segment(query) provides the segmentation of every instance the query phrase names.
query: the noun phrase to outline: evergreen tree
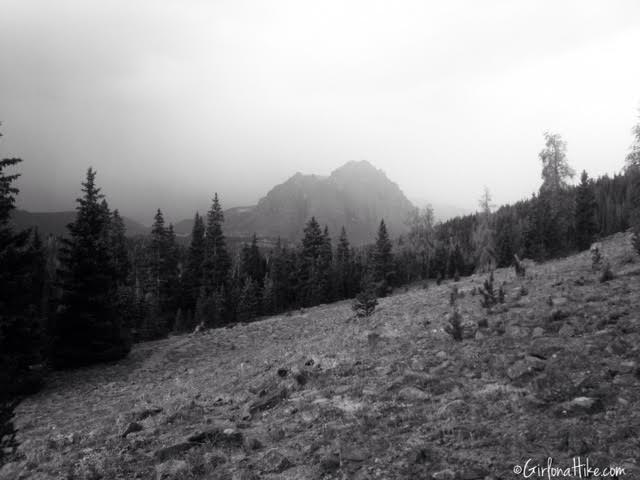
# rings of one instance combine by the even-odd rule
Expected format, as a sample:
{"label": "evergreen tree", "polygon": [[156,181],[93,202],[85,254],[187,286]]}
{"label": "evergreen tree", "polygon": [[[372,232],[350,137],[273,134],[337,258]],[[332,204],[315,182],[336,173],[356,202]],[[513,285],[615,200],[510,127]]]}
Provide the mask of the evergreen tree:
{"label": "evergreen tree", "polygon": [[589,248],[593,241],[597,232],[596,215],[596,201],[592,183],[589,178],[587,172],[583,171],[581,175],[581,182],[577,189],[576,196],[575,222],[576,240],[576,245],[579,250],[584,250]]}
{"label": "evergreen tree", "polygon": [[352,304],[352,308],[358,318],[363,318],[369,317],[375,310],[378,303],[376,293],[376,284],[370,274],[367,274],[364,279],[361,291],[355,298]]}
{"label": "evergreen tree", "polygon": [[626,170],[627,175],[630,179],[629,198],[629,222],[631,226],[633,234],[632,241],[635,249],[640,255],[640,122],[633,128],[634,140],[629,153],[626,158]]}
{"label": "evergreen tree", "polygon": [[259,312],[260,301],[257,286],[253,280],[249,277],[246,277],[238,300],[237,315],[238,321],[243,322],[248,322],[255,318]]}
{"label": "evergreen tree", "polygon": [[203,282],[204,294],[207,298],[203,300],[204,304],[210,306],[206,309],[208,313],[207,324],[211,326],[218,326],[228,321],[233,312],[229,310],[227,298],[230,286],[231,259],[226,248],[226,243],[222,228],[224,217],[217,193],[215,193],[212,205],[207,215],[207,223],[205,232],[203,272]]}
{"label": "evergreen tree", "polygon": [[244,245],[241,252],[241,277],[249,276],[257,285],[261,284],[266,273],[266,262],[259,249],[257,242],[257,238],[254,232],[250,245]]}
{"label": "evergreen tree", "polygon": [[302,245],[298,279],[300,288],[299,295],[302,305],[307,306],[316,304],[321,301],[317,281],[320,276],[320,259],[322,252],[325,247],[325,239],[318,223],[313,216],[305,227]]}
{"label": "evergreen tree", "polygon": [[218,292],[223,291],[228,285],[230,276],[231,260],[226,248],[226,243],[222,228],[224,217],[217,193],[215,193],[212,205],[207,215],[207,222],[205,236],[205,258],[203,266],[203,284],[207,293]]}
{"label": "evergreen tree", "polygon": [[123,285],[127,282],[130,271],[130,263],[125,233],[126,231],[124,222],[117,209],[112,212],[109,226],[110,248],[116,276],[116,280],[119,285]]}
{"label": "evergreen tree", "polygon": [[435,250],[435,240],[434,213],[431,206],[428,206],[422,210],[416,209],[410,213],[407,223],[409,230],[407,237],[413,251],[417,257],[419,264],[420,279],[424,279],[428,278],[430,274],[429,269]]}
{"label": "evergreen tree", "polygon": [[62,251],[62,269],[60,273],[62,290],[61,308],[55,323],[55,335],[53,341],[53,363],[59,367],[72,367],[102,361],[115,360],[126,356],[130,349],[130,335],[115,304],[115,294],[117,287],[117,274],[111,253],[109,236],[110,214],[99,188],[95,185],[95,173],[90,167],[85,181],[82,185],[83,197],[77,199],[78,204],[75,222],[68,226],[69,238],[65,239]]}
{"label": "evergreen tree", "polygon": [[545,148],[538,154],[542,164],[542,176],[543,182],[540,188],[539,198],[542,202],[547,204],[548,208],[543,214],[544,232],[543,237],[546,253],[552,256],[556,256],[565,253],[571,246],[574,213],[573,212],[574,202],[568,187],[568,180],[574,177],[575,172],[568,162],[566,155],[567,144],[559,134],[553,134],[545,132]]}
{"label": "evergreen tree", "polygon": [[380,296],[386,295],[389,291],[393,283],[393,262],[392,245],[388,235],[384,220],[381,220],[373,253],[373,279],[377,284],[377,289]]}
{"label": "evergreen tree", "polygon": [[336,289],[338,298],[342,299],[351,297],[353,293],[353,273],[351,249],[345,228],[343,225],[336,249],[335,261],[336,267]]}
{"label": "evergreen tree", "polygon": [[332,245],[328,227],[325,225],[322,235],[322,241],[318,258],[318,265],[316,271],[316,277],[314,283],[316,290],[315,298],[317,303],[321,303],[330,302],[333,298],[333,280],[334,282],[332,267]]}
{"label": "evergreen tree", "polygon": [[271,315],[276,311],[275,306],[275,285],[273,281],[269,276],[265,276],[262,289],[261,304],[261,310],[263,314],[267,315]]}
{"label": "evergreen tree", "polygon": [[44,372],[42,368],[33,368],[43,363],[45,357],[43,337],[40,280],[37,274],[42,268],[41,255],[42,249],[37,234],[29,245],[30,231],[14,232],[10,222],[10,214],[14,208],[15,196],[19,191],[13,185],[19,174],[6,174],[6,170],[22,161],[16,158],[0,159],[0,403],[15,394],[29,393],[38,389],[42,382]]}
{"label": "evergreen tree", "polygon": [[191,239],[187,254],[181,287],[182,292],[181,301],[181,308],[186,312],[194,312],[201,287],[202,287],[203,273],[202,269],[205,256],[205,229],[202,217],[196,212],[191,235]]}
{"label": "evergreen tree", "polygon": [[478,214],[478,223],[474,235],[474,240],[477,260],[476,265],[477,270],[481,272],[492,271],[496,266],[495,241],[495,237],[491,212],[491,194],[486,186],[479,203],[482,211]]}

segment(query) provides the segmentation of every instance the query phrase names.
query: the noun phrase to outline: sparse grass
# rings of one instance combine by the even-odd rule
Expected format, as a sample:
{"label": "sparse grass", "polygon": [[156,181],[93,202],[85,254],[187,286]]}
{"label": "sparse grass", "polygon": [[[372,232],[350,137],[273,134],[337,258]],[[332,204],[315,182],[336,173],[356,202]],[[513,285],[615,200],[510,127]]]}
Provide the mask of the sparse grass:
{"label": "sparse grass", "polygon": [[[473,295],[461,296],[486,279],[476,276],[460,279],[455,303],[462,329],[467,322],[477,323],[485,334],[482,340],[453,342],[445,330],[451,310],[449,286],[418,288],[379,300],[379,309],[368,319],[346,321],[352,317],[350,301],[311,308],[245,325],[136,345],[129,358],[115,364],[53,374],[46,388],[17,407],[15,420],[20,446],[12,464],[0,471],[0,478],[43,478],[102,479],[154,478],[161,462],[153,457],[158,449],[183,442],[187,436],[216,426],[240,431],[244,439],[257,438],[261,447],[253,448],[201,444],[179,455],[186,465],[179,478],[252,478],[240,472],[253,472],[254,478],[318,478],[321,462],[336,469],[325,472],[325,478],[427,478],[435,472],[450,469],[456,476],[470,478],[512,478],[510,461],[551,454],[557,464],[570,459],[582,425],[588,425],[588,455],[599,454],[613,463],[640,457],[640,448],[626,432],[640,429],[640,401],[633,362],[636,358],[640,332],[634,313],[640,303],[640,275],[633,275],[638,266],[623,261],[629,246],[629,236],[619,235],[602,242],[618,275],[601,285],[590,271],[589,255],[578,255],[546,264],[527,266],[527,279],[517,278],[512,269],[497,270],[495,279],[502,283],[509,309],[497,306],[489,317]],[[594,397],[603,403],[604,411],[571,418],[556,415],[560,404],[579,396]],[[248,418],[245,411],[269,387],[287,386],[290,394]],[[283,453],[295,467],[281,473],[265,473],[262,458],[271,448]],[[121,438],[126,425],[145,410],[162,408],[140,420],[143,430]],[[300,385],[290,373],[281,378],[278,369],[304,368],[306,381]],[[513,365],[529,361],[543,365],[519,375]],[[561,327],[571,324],[576,328],[574,336],[558,337]],[[568,302],[558,307],[546,305],[561,294]],[[544,337],[534,338],[531,334],[535,327],[543,327]],[[558,319],[549,320],[553,309],[560,311]],[[512,297],[519,297],[517,309]]]}

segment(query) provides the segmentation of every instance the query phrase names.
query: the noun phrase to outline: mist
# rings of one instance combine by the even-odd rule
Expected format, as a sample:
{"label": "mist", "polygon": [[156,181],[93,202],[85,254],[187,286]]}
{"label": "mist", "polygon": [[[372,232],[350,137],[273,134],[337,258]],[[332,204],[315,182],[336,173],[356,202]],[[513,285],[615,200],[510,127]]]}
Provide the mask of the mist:
{"label": "mist", "polygon": [[0,156],[21,156],[18,207],[33,211],[72,210],[87,167],[93,166],[111,206],[148,225],[157,207],[173,222],[205,209],[217,190],[225,207],[253,204],[271,188],[297,172],[326,175],[349,160],[366,159],[386,173],[410,198],[474,210],[485,185],[491,190],[495,204],[505,204],[531,195],[540,185],[539,153],[545,130],[559,132],[567,142],[570,165],[593,176],[620,171],[631,140],[630,128],[638,119],[640,72],[636,49],[640,42],[640,4],[634,1],[442,2],[285,2],[229,1],[205,2],[2,1],[0,19],[0,119],[3,123]]}

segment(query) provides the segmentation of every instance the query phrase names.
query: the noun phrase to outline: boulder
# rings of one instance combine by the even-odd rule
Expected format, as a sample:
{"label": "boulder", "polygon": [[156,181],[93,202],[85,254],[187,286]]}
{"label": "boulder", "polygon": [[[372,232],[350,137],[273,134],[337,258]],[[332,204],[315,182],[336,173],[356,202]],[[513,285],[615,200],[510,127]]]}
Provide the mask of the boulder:
{"label": "boulder", "polygon": [[130,434],[133,433],[143,430],[143,426],[137,422],[130,422],[122,434],[122,437],[125,438]]}
{"label": "boulder", "polygon": [[410,387],[405,387],[398,391],[398,396],[399,398],[406,401],[424,401],[430,398],[429,394],[418,388],[408,386]]}
{"label": "boulder", "polygon": [[259,465],[262,472],[267,473],[280,473],[289,468],[293,466],[290,460],[284,455],[276,449],[271,449],[263,455],[259,462]]}
{"label": "boulder", "polygon": [[185,478],[188,474],[188,466],[186,461],[182,460],[170,460],[160,464],[156,466],[156,480],[167,480],[180,479]]}
{"label": "boulder", "polygon": [[181,457],[184,453],[194,447],[198,444],[191,442],[183,442],[158,449],[153,454],[154,458],[163,462],[167,460],[172,459],[176,457]]}

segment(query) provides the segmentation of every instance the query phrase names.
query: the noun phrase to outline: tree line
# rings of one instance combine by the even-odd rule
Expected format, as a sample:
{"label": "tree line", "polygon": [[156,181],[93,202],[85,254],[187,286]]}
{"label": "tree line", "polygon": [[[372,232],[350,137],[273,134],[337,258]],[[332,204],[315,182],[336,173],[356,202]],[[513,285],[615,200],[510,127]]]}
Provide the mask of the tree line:
{"label": "tree line", "polygon": [[76,217],[66,238],[42,240],[37,231],[14,232],[9,219],[18,191],[13,185],[18,175],[6,172],[20,162],[19,158],[0,161],[0,384],[3,396],[37,389],[48,366],[67,368],[124,358],[134,342],[160,338],[169,334],[217,327],[366,294],[382,297],[398,287],[422,280],[442,281],[511,265],[516,257],[542,261],[585,249],[597,238],[633,228],[635,249],[640,251],[640,125],[634,128],[634,139],[623,174],[591,180],[585,171],[576,187],[568,182],[575,174],[567,159],[567,145],[558,134],[545,133],[545,145],[540,153],[542,185],[537,193],[528,199],[493,210],[489,189],[485,189],[478,212],[435,224],[432,209],[415,210],[407,220],[408,233],[391,240],[383,219],[380,223],[375,244],[353,247],[344,226],[336,238],[314,218],[309,219],[298,244],[281,241],[266,249],[256,236],[238,248],[229,249],[224,233],[224,213],[217,193],[204,217],[196,212],[188,246],[178,243],[172,224],[167,225],[160,209],[156,212],[150,235],[128,239],[120,212],[111,209],[96,182],[96,172],[90,168],[82,185],[82,196],[77,199]]}

